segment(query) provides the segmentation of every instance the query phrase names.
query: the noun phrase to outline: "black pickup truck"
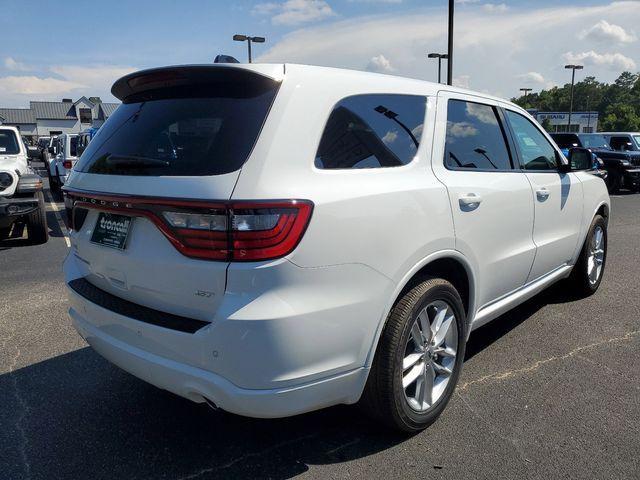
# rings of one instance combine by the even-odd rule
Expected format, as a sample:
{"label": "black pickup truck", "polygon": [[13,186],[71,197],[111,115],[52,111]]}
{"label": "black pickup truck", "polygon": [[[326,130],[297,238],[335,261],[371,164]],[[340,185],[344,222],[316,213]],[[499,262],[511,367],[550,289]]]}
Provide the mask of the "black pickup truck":
{"label": "black pickup truck", "polygon": [[604,135],[600,134],[572,133],[551,133],[552,137],[561,149],[567,149],[575,147],[582,147],[588,149],[604,162],[604,167],[608,174],[606,182],[609,192],[613,193],[617,193],[623,188],[635,191],[640,191],[640,152],[628,151],[623,152],[613,150]]}

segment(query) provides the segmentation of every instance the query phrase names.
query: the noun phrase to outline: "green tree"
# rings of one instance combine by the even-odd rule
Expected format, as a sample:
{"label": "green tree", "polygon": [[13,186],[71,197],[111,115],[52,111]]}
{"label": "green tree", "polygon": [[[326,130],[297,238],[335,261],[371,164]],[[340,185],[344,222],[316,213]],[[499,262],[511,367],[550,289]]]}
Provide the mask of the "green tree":
{"label": "green tree", "polygon": [[[589,76],[574,85],[574,111],[597,111],[600,119],[599,126],[600,130],[620,130],[624,125],[624,130],[639,130],[637,119],[640,115],[640,74],[629,72],[623,72],[611,85],[597,81],[595,77]],[[570,104],[570,84],[566,84],[560,87],[555,87],[526,95],[526,102],[523,96],[512,99],[516,103],[525,108],[535,108],[540,111],[568,111]]]}
{"label": "green tree", "polygon": [[640,131],[640,117],[631,105],[623,103],[618,103],[609,106],[606,110],[604,117],[600,121],[600,130],[605,131]]}

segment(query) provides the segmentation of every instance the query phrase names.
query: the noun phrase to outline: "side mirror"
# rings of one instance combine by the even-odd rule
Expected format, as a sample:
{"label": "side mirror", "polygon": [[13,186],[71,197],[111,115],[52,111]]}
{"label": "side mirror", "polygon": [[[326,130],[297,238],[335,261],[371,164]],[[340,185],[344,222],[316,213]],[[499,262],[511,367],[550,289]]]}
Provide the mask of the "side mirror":
{"label": "side mirror", "polygon": [[593,168],[593,156],[590,150],[580,147],[570,148],[568,158],[571,171],[590,170]]}
{"label": "side mirror", "polygon": [[57,155],[57,147],[53,146],[49,146],[51,147],[48,147],[48,152],[53,155]]}

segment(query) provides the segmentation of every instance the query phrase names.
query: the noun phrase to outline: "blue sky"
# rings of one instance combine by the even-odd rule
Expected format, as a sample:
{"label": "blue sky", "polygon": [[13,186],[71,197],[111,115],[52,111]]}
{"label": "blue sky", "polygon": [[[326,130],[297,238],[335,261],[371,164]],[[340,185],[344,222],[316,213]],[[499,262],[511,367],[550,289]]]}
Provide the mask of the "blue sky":
{"label": "blue sky", "polygon": [[[227,53],[246,60],[246,45],[231,41],[234,32],[267,36],[267,43],[255,46],[254,55],[258,61],[309,63],[375,71],[434,80],[436,63],[425,58],[428,51],[444,51],[446,46],[446,0],[365,0],[163,1],[59,1],[3,0],[0,21],[0,106],[26,107],[29,100],[98,95],[109,101],[109,86],[120,76],[136,69],[160,65],[210,62],[217,53]],[[514,96],[522,85],[537,90],[567,81],[562,65],[567,62],[585,63],[584,74],[592,74],[605,81],[611,81],[622,71],[640,69],[640,2],[493,0],[458,0],[456,20],[456,58],[454,75],[457,84],[506,97]]]}

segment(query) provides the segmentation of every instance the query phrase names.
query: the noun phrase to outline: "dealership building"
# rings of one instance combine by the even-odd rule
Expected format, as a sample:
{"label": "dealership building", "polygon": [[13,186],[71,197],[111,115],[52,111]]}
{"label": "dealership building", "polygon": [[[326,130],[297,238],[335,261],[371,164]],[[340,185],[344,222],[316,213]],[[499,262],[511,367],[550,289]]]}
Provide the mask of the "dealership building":
{"label": "dealership building", "polygon": [[571,113],[571,125],[568,125],[569,117],[569,112],[544,112],[535,110],[530,112],[538,122],[546,128],[549,132],[556,133],[572,132],[575,133],[593,133],[598,131],[598,111],[581,112],[581,111]]}
{"label": "dealership building", "polygon": [[77,100],[65,99],[61,101],[30,101],[30,108],[0,108],[0,124],[14,126],[18,128],[23,136],[30,140],[34,140],[41,136],[58,135],[64,133],[78,133],[89,128],[101,126],[118,107],[119,103],[103,103],[99,97],[83,97]]}

